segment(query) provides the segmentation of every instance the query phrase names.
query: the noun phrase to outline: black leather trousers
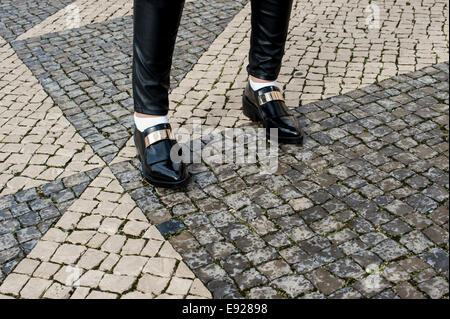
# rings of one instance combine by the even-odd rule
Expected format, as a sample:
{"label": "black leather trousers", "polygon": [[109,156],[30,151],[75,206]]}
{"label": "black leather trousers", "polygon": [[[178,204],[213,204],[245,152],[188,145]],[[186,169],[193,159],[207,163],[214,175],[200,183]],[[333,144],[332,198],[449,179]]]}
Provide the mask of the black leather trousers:
{"label": "black leather trousers", "polygon": [[[135,111],[141,113],[152,115],[166,115],[168,111],[168,94],[170,83],[170,72],[174,47],[185,0],[134,0],[134,39],[133,62],[133,90]],[[247,70],[250,75],[265,80],[276,80],[280,71],[284,50],[293,0],[251,0],[252,18],[251,45]]]}

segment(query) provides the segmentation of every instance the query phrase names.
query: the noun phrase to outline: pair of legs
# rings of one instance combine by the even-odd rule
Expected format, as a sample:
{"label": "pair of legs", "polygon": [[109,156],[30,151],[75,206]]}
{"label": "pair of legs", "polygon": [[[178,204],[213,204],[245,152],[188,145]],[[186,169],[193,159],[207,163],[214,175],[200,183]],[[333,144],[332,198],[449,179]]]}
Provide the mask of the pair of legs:
{"label": "pair of legs", "polygon": [[[172,59],[177,33],[184,5],[184,0],[134,0],[134,41],[133,64],[133,88],[135,112],[137,117],[167,116],[169,102],[168,97]],[[251,45],[247,70],[251,79],[255,82],[270,82],[277,79],[280,69],[283,56],[293,0],[251,0],[252,15],[251,20],[252,27],[251,40]]]}
{"label": "pair of legs", "polygon": [[[143,175],[148,182],[156,186],[172,188],[185,185],[189,178],[185,163],[176,160],[172,160],[177,151],[177,143],[172,134],[170,125],[166,116],[168,112],[169,104],[168,94],[170,82],[170,71],[172,63],[172,57],[185,0],[135,0],[134,7],[133,88],[136,130],[134,136]],[[268,138],[273,139],[272,128],[276,129],[276,138],[283,143],[301,143],[302,134],[297,122],[286,107],[281,92],[273,82],[277,79],[281,66],[285,45],[293,0],[251,0],[252,17],[251,44],[247,69],[250,79],[243,95],[243,113],[253,121],[262,122]]]}

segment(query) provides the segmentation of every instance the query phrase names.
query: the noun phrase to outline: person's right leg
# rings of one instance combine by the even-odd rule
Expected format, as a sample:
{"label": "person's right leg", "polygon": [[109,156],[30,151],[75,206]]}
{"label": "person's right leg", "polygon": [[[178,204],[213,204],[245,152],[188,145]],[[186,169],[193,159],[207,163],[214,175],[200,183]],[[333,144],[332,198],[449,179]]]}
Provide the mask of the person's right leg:
{"label": "person's right leg", "polygon": [[170,72],[172,63],[172,59],[176,38],[184,5],[185,0],[134,0],[134,37],[133,60],[133,88],[135,112],[141,114],[156,116],[163,116],[167,115],[168,109],[168,92],[170,84]]}
{"label": "person's right leg", "polygon": [[170,73],[174,48],[178,29],[185,0],[134,0],[134,33],[133,56],[133,91],[135,114],[135,131],[134,136],[138,154],[142,164],[142,173],[149,182],[157,186],[170,187],[180,186],[189,179],[184,163],[174,163],[170,157],[171,149],[176,143],[171,134],[171,128],[166,116],[169,108],[168,92],[170,85]]}

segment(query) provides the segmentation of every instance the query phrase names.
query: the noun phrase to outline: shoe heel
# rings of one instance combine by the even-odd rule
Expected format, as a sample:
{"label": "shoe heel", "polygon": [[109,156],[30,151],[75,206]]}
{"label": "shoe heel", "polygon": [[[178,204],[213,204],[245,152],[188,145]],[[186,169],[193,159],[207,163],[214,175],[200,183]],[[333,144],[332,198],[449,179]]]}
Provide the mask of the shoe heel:
{"label": "shoe heel", "polygon": [[257,108],[251,103],[245,95],[244,94],[242,98],[243,104],[243,114],[247,116],[251,121],[255,122],[259,122],[261,120],[260,119]]}

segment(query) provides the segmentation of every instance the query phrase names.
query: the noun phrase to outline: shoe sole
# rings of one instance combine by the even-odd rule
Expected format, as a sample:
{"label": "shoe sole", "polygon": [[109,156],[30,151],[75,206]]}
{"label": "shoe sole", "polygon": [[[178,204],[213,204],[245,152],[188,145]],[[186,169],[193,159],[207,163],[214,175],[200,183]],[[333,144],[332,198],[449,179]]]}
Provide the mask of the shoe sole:
{"label": "shoe sole", "polygon": [[151,177],[146,174],[145,173],[142,162],[141,158],[138,154],[138,158],[141,164],[141,174],[148,183],[156,187],[160,187],[170,189],[177,189],[184,188],[191,177],[189,173],[187,173],[187,177],[184,179],[180,181],[176,182],[169,182],[155,179]]}
{"label": "shoe sole", "polygon": [[[247,116],[252,122],[262,123],[265,128],[266,124],[262,116],[259,111],[259,108],[254,104],[243,94],[242,100],[243,104],[243,114]],[[278,143],[289,144],[303,144],[303,134],[299,137],[292,138],[286,137],[278,137]],[[271,134],[270,136],[270,131],[266,129],[266,139],[272,139]]]}
{"label": "shoe sole", "polygon": [[188,175],[184,180],[177,182],[166,182],[158,180],[156,180],[146,175],[142,169],[142,174],[145,180],[150,184],[156,187],[160,187],[170,189],[177,189],[184,188],[189,180],[190,178],[189,173]]}

